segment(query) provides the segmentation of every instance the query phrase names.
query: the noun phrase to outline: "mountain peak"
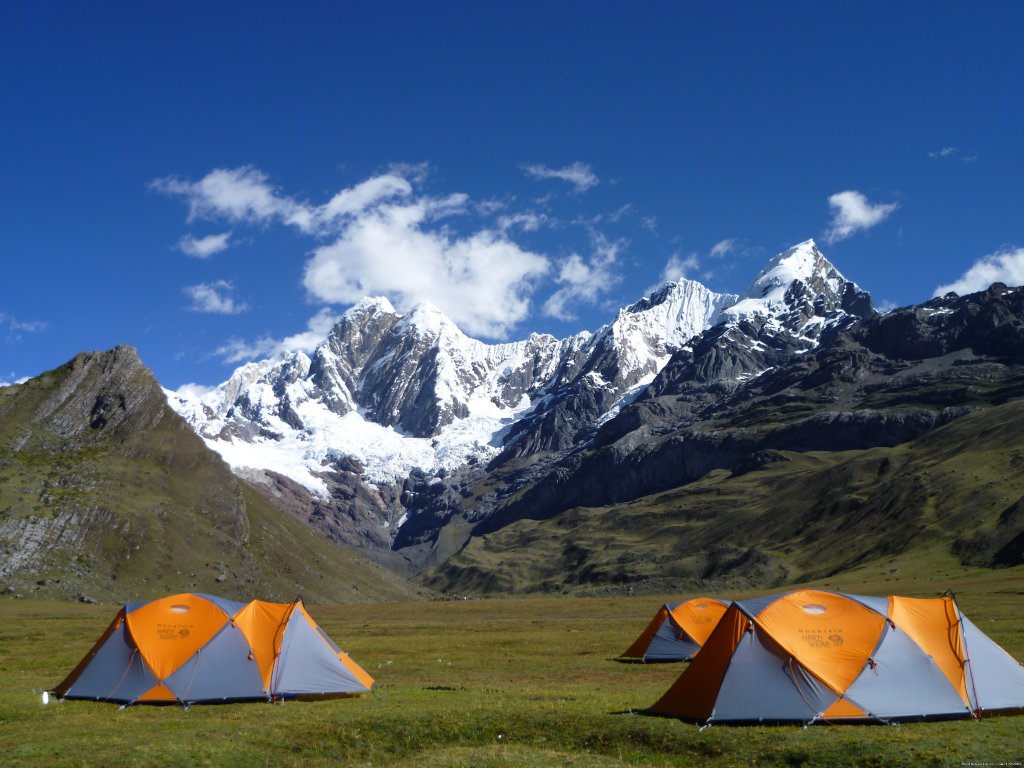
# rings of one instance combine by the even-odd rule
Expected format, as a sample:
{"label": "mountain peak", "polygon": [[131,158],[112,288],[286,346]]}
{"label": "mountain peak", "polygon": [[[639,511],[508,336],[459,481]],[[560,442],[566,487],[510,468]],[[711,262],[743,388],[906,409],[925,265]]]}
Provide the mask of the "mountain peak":
{"label": "mountain peak", "polygon": [[802,283],[812,295],[821,296],[829,306],[839,306],[849,281],[826,259],[812,238],[791,247],[775,256],[741,296],[739,302],[727,310],[727,314],[736,317],[756,315],[772,315],[788,306],[787,295],[796,283]]}
{"label": "mountain peak", "polygon": [[816,277],[833,273],[841,279],[842,277],[835,268],[823,255],[812,238],[790,248],[774,257],[753,283],[746,295],[763,295],[766,288],[788,286],[795,280],[800,280],[806,284],[811,284]]}
{"label": "mountain peak", "polygon": [[678,280],[665,282],[651,290],[649,294],[630,305],[620,310],[620,314],[634,314],[646,311],[670,301],[678,300],[682,296],[698,292],[710,292],[703,284],[680,276]]}
{"label": "mountain peak", "polygon": [[414,331],[421,336],[427,335],[438,337],[446,332],[449,334],[454,333],[460,336],[464,335],[454,322],[438,307],[428,300],[422,300],[415,305],[400,321],[403,326]]}
{"label": "mountain peak", "polygon": [[368,313],[377,312],[392,314],[397,314],[397,313],[391,302],[385,297],[381,296],[375,297],[365,297],[360,300],[349,309],[345,314],[360,315],[364,315]]}

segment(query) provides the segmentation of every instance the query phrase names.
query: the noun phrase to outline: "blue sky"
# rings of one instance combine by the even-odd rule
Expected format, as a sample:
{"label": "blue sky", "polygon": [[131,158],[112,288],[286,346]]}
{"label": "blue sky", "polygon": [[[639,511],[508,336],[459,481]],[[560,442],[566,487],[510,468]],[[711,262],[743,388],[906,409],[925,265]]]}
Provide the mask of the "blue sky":
{"label": "blue sky", "polygon": [[12,2],[0,6],[0,210],[0,383],[38,374],[82,352],[132,343],[165,386],[220,383],[238,363],[286,348],[309,348],[359,294],[387,295],[400,309],[430,299],[472,335],[492,340],[595,329],[666,276],[686,275],[720,291],[741,292],[773,254],[813,236],[833,263],[885,307],[920,302],[949,285],[963,292],[996,279],[1024,283],[1021,126],[1024,119],[1023,3],[576,3],[245,3],[106,3]]}

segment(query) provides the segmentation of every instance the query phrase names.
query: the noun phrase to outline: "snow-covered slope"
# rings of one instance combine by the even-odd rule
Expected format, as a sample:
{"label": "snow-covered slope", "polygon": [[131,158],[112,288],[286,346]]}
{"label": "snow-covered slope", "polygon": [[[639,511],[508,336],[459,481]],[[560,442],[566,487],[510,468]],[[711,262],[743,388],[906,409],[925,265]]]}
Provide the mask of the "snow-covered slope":
{"label": "snow-covered slope", "polygon": [[684,280],[664,284],[647,297],[620,311],[612,322],[598,330],[583,347],[574,367],[566,367],[561,377],[544,390],[545,396],[513,426],[506,438],[502,458],[518,457],[534,453],[566,450],[588,439],[596,428],[638,397],[668,361],[694,337],[720,321],[723,309],[736,301],[736,295],[715,293],[696,281]]}
{"label": "snow-covered slope", "polygon": [[822,325],[829,319],[850,311],[849,304],[856,298],[867,297],[855,284],[846,280],[824,256],[812,239],[794,246],[773,258],[737,301],[723,312],[723,320],[728,323],[735,323],[745,319],[764,319],[769,325],[812,340],[819,336]]}
{"label": "snow-covered slope", "polygon": [[733,387],[757,377],[795,355],[805,354],[816,347],[825,329],[874,314],[870,297],[854,283],[845,279],[823,255],[812,239],[794,246],[772,259],[742,295],[721,313],[721,322],[708,330],[693,344],[683,348],[663,367],[643,394],[648,397],[687,392],[693,386],[715,382],[724,387]]}
{"label": "snow-covered slope", "polygon": [[686,344],[690,339],[719,322],[725,309],[736,301],[736,295],[715,293],[696,281],[683,279],[678,282],[668,282],[649,296],[619,312],[615,320],[596,335],[598,340],[596,346],[605,343],[616,351],[622,373],[626,375],[644,377],[657,371],[674,352]]}
{"label": "snow-covered slope", "polygon": [[364,478],[373,484],[401,481],[415,467],[429,473],[457,468],[472,458],[485,459],[496,451],[499,432],[531,406],[528,390],[549,374],[563,353],[580,342],[575,338],[562,343],[552,337],[536,335],[516,344],[488,345],[468,338],[434,307],[420,306],[405,317],[398,316],[385,300],[364,301],[347,313],[311,358],[298,351],[280,360],[247,364],[214,391],[198,396],[185,392],[167,392],[170,403],[234,469],[270,469],[289,477],[319,495],[329,491],[322,476],[337,458],[351,456],[364,466]]}

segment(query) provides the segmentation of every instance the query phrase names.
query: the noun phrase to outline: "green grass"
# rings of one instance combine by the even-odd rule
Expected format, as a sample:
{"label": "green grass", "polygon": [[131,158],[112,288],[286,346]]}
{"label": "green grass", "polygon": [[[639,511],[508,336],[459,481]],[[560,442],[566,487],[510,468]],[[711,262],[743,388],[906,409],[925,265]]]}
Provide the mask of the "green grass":
{"label": "green grass", "polygon": [[725,592],[765,585],[814,580],[866,566],[876,570],[893,558],[923,560],[937,566],[1020,564],[1019,543],[1024,535],[1024,503],[1020,481],[1024,460],[1024,400],[1017,400],[957,419],[915,441],[895,446],[843,452],[784,452],[786,459],[743,474],[715,469],[696,482],[620,504],[569,509],[544,520],[520,519],[495,532],[471,539],[459,553],[420,577],[424,584],[439,591],[470,594],[543,592],[589,594],[716,589]]}
{"label": "green grass", "polygon": [[[378,766],[402,763],[423,766],[490,766],[801,765],[957,766],[966,761],[1010,761],[1022,758],[1022,718],[880,726],[710,728],[702,733],[691,724],[627,713],[653,704],[682,670],[682,665],[622,665],[610,660],[628,646],[666,596],[602,598],[538,597],[519,599],[313,606],[311,612],[338,643],[378,679],[372,695],[348,700],[214,706],[127,708],[87,702],[39,703],[39,692],[60,682],[104,629],[116,608],[65,603],[3,600],[0,609],[0,764],[16,766],[205,766]],[[1017,658],[1024,656],[1024,569],[950,571],[933,581],[923,559],[878,571],[851,572],[829,586],[875,593],[932,594],[950,586],[958,592],[965,613]]]}
{"label": "green grass", "polygon": [[[113,375],[82,362],[83,357],[21,385],[0,388],[0,589],[39,599],[69,599],[81,594],[103,602],[149,598],[184,591],[210,592],[239,599],[290,600],[300,594],[315,602],[350,602],[418,599],[425,591],[347,548],[335,545],[301,521],[283,513],[248,485],[234,477],[225,463],[169,408],[152,374],[124,351]],[[99,391],[122,393],[134,404],[124,423],[96,430],[89,426],[88,413]],[[99,355],[110,364],[116,354]]]}

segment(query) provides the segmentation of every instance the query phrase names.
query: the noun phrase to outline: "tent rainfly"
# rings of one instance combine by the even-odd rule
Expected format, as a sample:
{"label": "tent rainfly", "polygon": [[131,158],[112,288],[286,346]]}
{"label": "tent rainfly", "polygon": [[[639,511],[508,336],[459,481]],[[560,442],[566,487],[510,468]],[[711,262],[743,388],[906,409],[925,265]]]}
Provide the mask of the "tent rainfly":
{"label": "tent rainfly", "polygon": [[54,690],[59,698],[105,701],[129,705],[137,703],[168,704],[214,703],[302,698],[329,698],[368,692],[374,680],[333,643],[307,612],[301,600],[282,604],[259,601],[237,602],[209,595],[187,593],[125,605],[85,658]]}
{"label": "tent rainfly", "polygon": [[700,597],[672,604],[667,603],[662,606],[641,634],[620,658],[625,661],[634,660],[648,662],[688,661],[693,658],[707,640],[729,605],[717,599]]}
{"label": "tent rainfly", "polygon": [[695,659],[665,694],[647,712],[702,723],[761,723],[884,722],[979,717],[991,713],[1024,709],[1024,668],[962,614],[952,595],[931,599],[847,595],[815,590],[800,590],[779,595],[732,603]]}

